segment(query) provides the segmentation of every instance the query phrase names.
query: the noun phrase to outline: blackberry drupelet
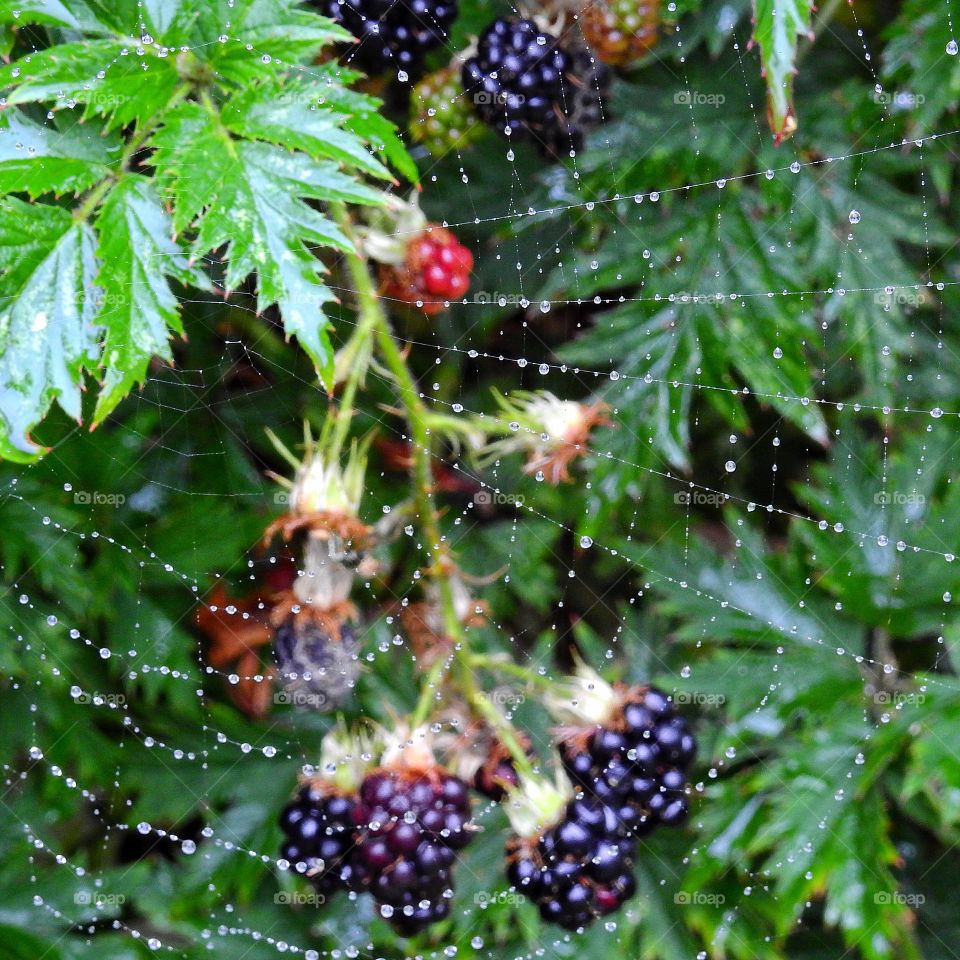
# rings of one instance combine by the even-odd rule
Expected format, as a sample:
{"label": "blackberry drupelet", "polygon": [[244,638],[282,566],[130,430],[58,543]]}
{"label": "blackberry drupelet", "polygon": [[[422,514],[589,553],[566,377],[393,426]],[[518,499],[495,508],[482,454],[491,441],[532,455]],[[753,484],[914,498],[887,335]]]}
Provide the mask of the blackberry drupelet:
{"label": "blackberry drupelet", "polygon": [[448,915],[453,888],[452,869],[457,851],[471,840],[470,807],[467,787],[462,780],[437,768],[425,773],[385,769],[375,770],[368,774],[360,788],[359,801],[352,814],[357,833],[357,848],[347,880],[352,890],[371,892],[380,907],[380,912],[401,935],[409,936]]}
{"label": "blackberry drupelet", "polygon": [[449,35],[449,29],[457,15],[457,0],[323,0],[319,9],[351,33],[359,42],[345,51],[344,60],[372,74],[404,71],[408,76],[420,73],[425,55],[445,43]]}
{"label": "blackberry drupelet", "polygon": [[293,870],[309,877],[317,892],[326,896],[332,895],[344,887],[340,872],[349,861],[354,845],[354,799],[319,784],[307,784],[300,789],[296,799],[286,806],[280,814],[279,822],[285,838],[279,855],[289,862]]}
{"label": "blackberry drupelet", "polygon": [[594,63],[588,51],[571,52],[557,38],[540,30],[532,19],[501,18],[494,21],[479,38],[476,55],[465,62],[462,71],[462,82],[466,95],[483,121],[508,136],[533,140],[544,155],[557,156],[582,147],[584,130],[599,120],[599,105],[607,84],[607,72],[600,64]]}

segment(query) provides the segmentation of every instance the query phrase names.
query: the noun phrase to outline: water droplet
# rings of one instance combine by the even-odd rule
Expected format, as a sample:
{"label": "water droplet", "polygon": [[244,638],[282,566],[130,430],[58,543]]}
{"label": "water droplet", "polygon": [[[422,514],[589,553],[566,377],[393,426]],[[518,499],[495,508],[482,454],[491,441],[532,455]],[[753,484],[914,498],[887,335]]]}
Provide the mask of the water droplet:
{"label": "water droplet", "polygon": [[946,45],[945,49],[947,54],[953,56],[957,55],[959,47],[955,39],[951,39]]}
{"label": "water droplet", "polygon": [[859,211],[855,209],[850,211],[848,218],[851,224],[855,224],[859,223],[861,219],[861,215]]}
{"label": "water droplet", "polygon": [[731,460],[727,460],[724,466],[726,472],[731,473],[735,472],[736,468],[736,463]]}
{"label": "water droplet", "polygon": [[589,549],[593,544],[593,540],[588,536],[582,536],[579,541],[581,548],[585,549]]}

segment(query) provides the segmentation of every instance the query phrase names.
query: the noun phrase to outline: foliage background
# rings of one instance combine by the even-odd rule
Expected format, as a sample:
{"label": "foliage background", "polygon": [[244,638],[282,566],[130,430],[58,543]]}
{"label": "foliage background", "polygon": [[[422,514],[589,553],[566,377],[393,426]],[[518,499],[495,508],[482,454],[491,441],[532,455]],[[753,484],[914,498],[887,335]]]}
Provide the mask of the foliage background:
{"label": "foliage background", "polygon": [[[0,955],[52,959],[148,956],[151,937],[179,956],[267,957],[292,945],[374,956],[431,955],[455,945],[458,957],[515,955],[764,958],[956,956],[960,800],[957,568],[957,199],[953,196],[960,61],[949,53],[950,11],[936,0],[824,6],[813,45],[801,40],[794,139],[773,147],[748,7],[738,2],[692,4],[642,65],[617,79],[606,120],[574,163],[554,167],[492,138],[436,161],[414,146],[430,217],[451,223],[478,256],[473,286],[495,302],[460,304],[434,320],[395,319],[423,388],[437,403],[490,411],[490,389],[550,388],[563,397],[606,399],[614,413],[570,487],[551,490],[506,461],[481,479],[526,498],[527,509],[480,515],[466,498],[446,495],[444,525],[464,566],[479,575],[508,571],[480,592],[493,614],[478,643],[562,672],[575,649],[614,678],[651,679],[688,698],[702,744],[695,813],[685,832],[650,839],[640,860],[640,895],[615,927],[557,941],[526,906],[478,903],[498,889],[502,835],[495,810],[460,870],[456,918],[415,945],[396,941],[365,904],[337,903],[321,914],[274,903],[290,881],[246,850],[272,854],[279,840],[275,816],[328,721],[277,708],[264,723],[245,720],[206,669],[191,613],[219,576],[244,591],[271,563],[253,548],[277,509],[265,470],[282,468],[263,428],[294,442],[304,416],[319,425],[329,407],[308,355],[284,338],[282,313],[244,286],[226,304],[212,292],[170,287],[187,338],[171,341],[174,366],[142,357],[144,382],[90,433],[55,408],[33,434],[51,449],[38,463],[0,466],[0,552],[7,589],[2,599],[4,789],[0,825]],[[365,649],[375,654],[349,711],[384,716],[384,702],[412,706],[417,682],[387,620],[393,595],[408,595],[417,552],[402,541],[391,554],[397,573],[367,586]],[[299,5],[269,1],[205,6],[216,24],[249,9],[250,43],[291,63],[313,54],[273,28]],[[3,4],[4,42],[13,57],[86,31],[13,15],[41,4]],[[388,380],[370,376],[354,429],[400,436]],[[4,278],[14,274],[36,208],[4,208]],[[404,478],[374,459],[365,505],[371,515],[403,498]],[[268,67],[250,54],[219,64],[237,88],[261,84]],[[463,0],[455,48],[502,7]],[[45,195],[3,156],[4,193]],[[351,327],[350,296],[328,304],[336,347]],[[208,249],[234,238],[227,210],[208,213]],[[124,696],[123,708],[79,703],[72,687]],[[195,840],[195,855],[136,827],[140,822]],[[540,736],[546,721],[530,698],[515,718]],[[123,505],[75,503],[76,490],[123,495]],[[90,1],[62,5],[100,18],[126,5]],[[356,136],[386,143],[390,131],[371,117]],[[390,93],[387,114],[406,130],[402,98]],[[98,890],[125,898],[98,909],[83,899]],[[719,492],[729,499],[686,503],[677,494]],[[147,226],[132,249],[165,236]],[[167,149],[203,148],[175,135]],[[100,68],[102,48],[76,70]],[[97,390],[81,399],[89,422]]]}

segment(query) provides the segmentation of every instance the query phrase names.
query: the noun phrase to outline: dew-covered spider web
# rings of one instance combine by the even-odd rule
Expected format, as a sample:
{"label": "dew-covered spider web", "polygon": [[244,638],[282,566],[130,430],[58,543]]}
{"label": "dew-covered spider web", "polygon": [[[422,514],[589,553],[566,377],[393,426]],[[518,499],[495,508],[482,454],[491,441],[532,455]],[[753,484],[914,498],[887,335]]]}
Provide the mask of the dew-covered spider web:
{"label": "dew-covered spider web", "polygon": [[[400,126],[421,172],[420,207],[473,253],[470,291],[432,316],[394,295],[381,297],[430,421],[432,492],[464,605],[465,640],[488,663],[474,671],[479,696],[529,737],[536,769],[551,779],[558,765],[544,692],[584,662],[612,681],[658,684],[697,734],[686,825],[638,839],[635,895],[582,932],[546,925],[503,874],[509,822],[500,803],[473,795],[474,839],[457,857],[449,919],[413,940],[395,937],[371,896],[342,893],[319,905],[279,853],[277,818],[302,776],[321,773],[320,742],[338,714],[399,727],[428,681],[436,688],[427,725],[442,743],[468,732],[454,655],[427,679],[428,652],[414,643],[403,613],[434,600],[423,525],[408,484],[413,435],[390,366],[375,356],[352,403],[351,436],[371,438],[358,516],[383,535],[351,568],[359,668],[333,710],[293,701],[274,675],[266,596],[289,586],[305,561],[296,535],[263,534],[288,511],[288,494],[269,475],[293,476],[267,430],[300,457],[304,420],[316,437],[345,401],[319,384],[312,364],[249,285],[228,291],[211,257],[212,291],[181,293],[186,338],[96,432],[69,424],[35,465],[3,468],[4,649],[3,882],[0,928],[37,938],[35,957],[513,957],[955,957],[949,888],[959,821],[957,564],[958,270],[951,189],[960,125],[935,92],[957,78],[952,5],[915,3],[884,18],[856,3],[815,23],[816,41],[801,41],[794,136],[774,148],[748,7],[707,2],[675,21],[663,10],[659,40],[635,70],[617,70],[584,146],[557,160],[495,131],[431,155],[415,132],[432,119],[413,80],[388,86],[385,110]],[[586,432],[560,440],[522,404],[533,395],[593,412]],[[358,330],[357,285],[331,259],[335,348]],[[457,55],[500,10],[464,1],[448,54]],[[248,43],[251,84],[287,66]],[[537,15],[575,39],[573,4]]]}

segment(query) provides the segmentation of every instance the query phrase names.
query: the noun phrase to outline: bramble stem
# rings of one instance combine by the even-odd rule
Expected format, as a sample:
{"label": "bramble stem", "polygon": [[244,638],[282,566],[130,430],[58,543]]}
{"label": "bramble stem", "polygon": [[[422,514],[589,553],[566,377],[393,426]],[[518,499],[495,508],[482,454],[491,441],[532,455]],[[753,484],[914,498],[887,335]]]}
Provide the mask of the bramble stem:
{"label": "bramble stem", "polygon": [[[385,365],[393,377],[407,420],[412,463],[411,474],[413,498],[425,541],[424,548],[428,558],[428,572],[436,584],[445,632],[453,644],[453,672],[456,682],[473,708],[489,723],[511,755],[518,772],[531,775],[532,768],[511,724],[477,685],[473,670],[473,657],[457,611],[450,577],[454,567],[441,529],[433,495],[431,430],[428,425],[430,416],[415,379],[396,340],[365,260],[356,247],[356,240],[346,208],[341,204],[331,204],[330,211],[343,232],[354,243],[355,249],[345,257],[357,300],[360,328],[371,333]],[[440,659],[425,677],[413,716],[413,727],[422,724],[426,719],[447,663],[447,659]],[[356,388],[344,396],[338,415],[348,422]]]}

